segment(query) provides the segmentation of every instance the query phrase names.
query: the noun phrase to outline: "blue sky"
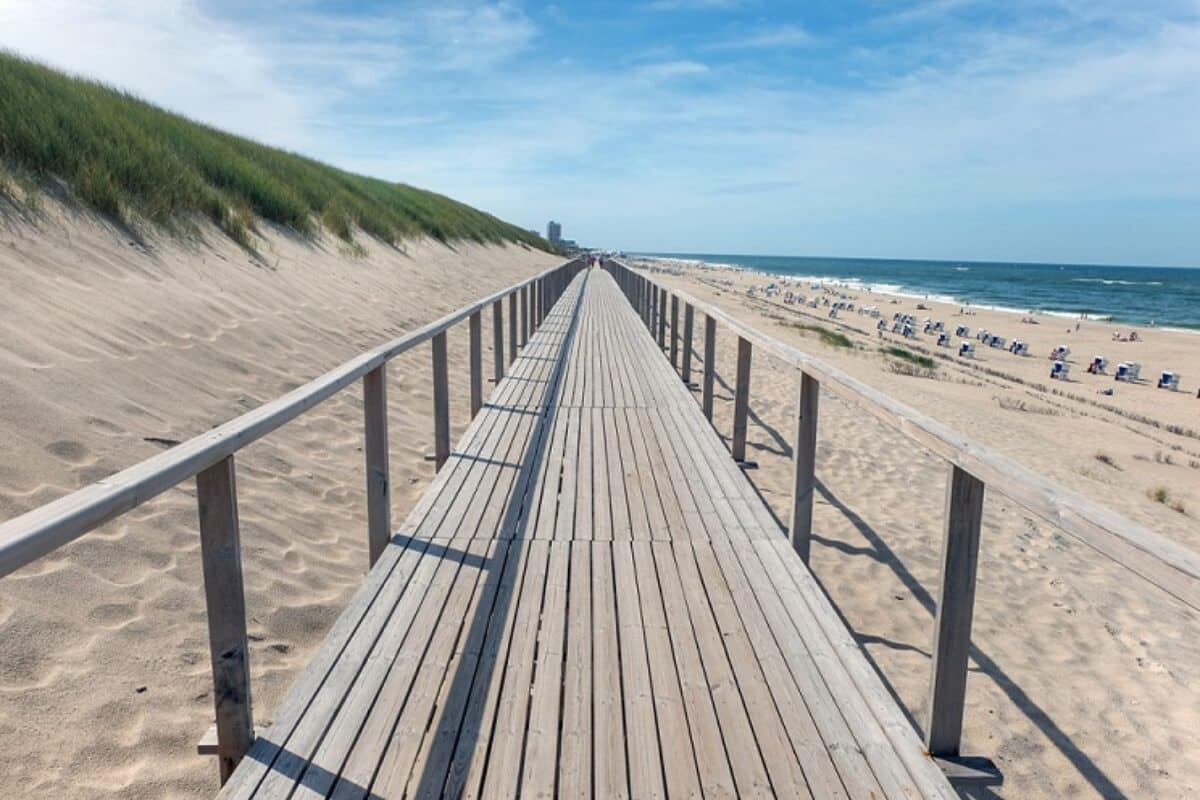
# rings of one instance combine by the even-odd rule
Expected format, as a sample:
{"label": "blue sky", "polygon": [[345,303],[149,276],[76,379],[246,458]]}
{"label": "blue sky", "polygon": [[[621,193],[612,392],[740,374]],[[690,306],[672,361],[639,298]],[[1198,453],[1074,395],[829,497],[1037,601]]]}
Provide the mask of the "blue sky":
{"label": "blue sky", "polygon": [[226,0],[0,0],[0,46],[124,87],[189,116],[351,169],[440,191],[533,229],[558,218],[566,235],[591,244],[635,250],[1200,265],[1200,0],[877,0],[873,2],[770,3],[751,0],[643,0],[639,2],[279,2],[237,3]]}

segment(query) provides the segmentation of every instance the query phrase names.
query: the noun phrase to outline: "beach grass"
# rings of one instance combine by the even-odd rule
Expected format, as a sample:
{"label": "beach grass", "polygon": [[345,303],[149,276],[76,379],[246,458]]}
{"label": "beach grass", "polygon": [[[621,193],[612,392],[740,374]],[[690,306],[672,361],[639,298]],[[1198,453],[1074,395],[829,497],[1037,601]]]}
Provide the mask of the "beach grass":
{"label": "beach grass", "polygon": [[897,358],[928,370],[933,370],[937,368],[937,363],[932,357],[920,355],[905,348],[894,346],[890,346],[880,349],[885,355]]}
{"label": "beach grass", "polygon": [[853,348],[853,343],[848,337],[841,333],[818,325],[793,322],[789,325],[796,329],[817,335],[824,344],[834,347],[849,348]]}
{"label": "beach grass", "polygon": [[309,237],[324,229],[345,242],[352,242],[358,230],[391,244],[412,236],[427,235],[442,241],[518,242],[546,250],[551,245],[537,235],[434,192],[344,171],[303,156],[271,147],[203,125],[96,82],[68,75],[0,50],[0,180],[6,187],[13,180],[45,187],[58,186],[89,207],[126,225],[144,220],[174,230],[205,217],[242,245],[249,248],[259,219],[272,222]]}

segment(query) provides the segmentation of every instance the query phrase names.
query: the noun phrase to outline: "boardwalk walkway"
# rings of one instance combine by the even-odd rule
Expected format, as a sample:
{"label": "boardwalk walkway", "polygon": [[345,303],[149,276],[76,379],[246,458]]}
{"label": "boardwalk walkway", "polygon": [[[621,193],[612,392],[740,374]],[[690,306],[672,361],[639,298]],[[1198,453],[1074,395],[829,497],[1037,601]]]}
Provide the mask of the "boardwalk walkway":
{"label": "boardwalk walkway", "polygon": [[590,797],[741,796],[899,798],[956,796],[773,519],[607,272],[580,273],[524,350],[335,625],[324,644],[222,791],[222,797]]}

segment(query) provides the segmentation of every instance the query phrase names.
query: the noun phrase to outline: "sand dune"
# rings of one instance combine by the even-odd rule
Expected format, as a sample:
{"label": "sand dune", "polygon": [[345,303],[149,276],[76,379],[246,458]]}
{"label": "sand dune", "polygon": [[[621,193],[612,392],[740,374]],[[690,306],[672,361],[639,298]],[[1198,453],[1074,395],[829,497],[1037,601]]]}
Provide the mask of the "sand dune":
{"label": "sand dune", "polygon": [[[963,752],[993,757],[1006,775],[1005,786],[976,796],[1018,798],[1101,797],[1188,798],[1200,790],[1200,646],[1195,635],[1200,616],[1162,591],[1011,502],[991,486],[986,498]],[[654,278],[711,301],[749,324],[812,353],[982,442],[1192,548],[1200,548],[1200,446],[1196,396],[1118,384],[1114,399],[1094,393],[1113,384],[1111,377],[1085,375],[1080,364],[1070,384],[1047,381],[1045,351],[1065,337],[1077,356],[1108,352],[1113,362],[1135,348],[1144,364],[1172,364],[1186,374],[1198,374],[1200,337],[1143,329],[1141,344],[1111,343],[1112,323],[1087,323],[1067,336],[1067,322],[1042,316],[1040,325],[1021,325],[1020,317],[980,311],[968,324],[1031,340],[1036,357],[1025,359],[988,349],[977,364],[940,364],[935,379],[894,373],[878,348],[900,340],[879,341],[872,319],[848,313],[833,323],[825,312],[747,297],[747,287],[768,282],[760,276],[689,269],[658,273]],[[821,398],[813,569],[918,727],[924,722],[947,465],[893,429],[861,414],[828,391]],[[796,381],[793,370],[755,350],[748,454],[760,467],[747,472],[777,515],[788,507]],[[729,331],[718,328],[719,372],[715,424],[725,436],[731,430],[735,343]],[[878,294],[869,301],[887,309],[951,319],[957,308],[918,312],[915,300],[896,302]],[[848,334],[856,349],[829,346],[795,323],[819,325]],[[1186,511],[1177,512],[1147,494],[1165,485]],[[700,353],[703,326],[698,320],[696,347]]]}
{"label": "sand dune", "polygon": [[[0,226],[0,518],[9,518],[85,485],[267,401],[372,346],[562,260],[527,248],[415,241],[400,250],[368,242],[366,256],[353,256],[333,242],[307,243],[281,232],[266,235],[259,260],[214,234],[202,240],[135,239],[95,219],[50,204],[38,223],[9,217]],[[217,787],[215,763],[195,754],[195,742],[212,720],[211,682],[193,485],[184,485],[0,582],[0,748],[5,752],[0,791],[4,797],[209,797]],[[255,709],[264,722],[366,571],[361,393],[353,388],[238,454],[238,474]],[[402,518],[431,476],[432,426],[429,351],[425,345],[391,363],[389,389],[394,518]],[[456,440],[468,418],[465,371],[451,368],[453,435]],[[451,362],[466,364],[466,325],[450,333]]]}

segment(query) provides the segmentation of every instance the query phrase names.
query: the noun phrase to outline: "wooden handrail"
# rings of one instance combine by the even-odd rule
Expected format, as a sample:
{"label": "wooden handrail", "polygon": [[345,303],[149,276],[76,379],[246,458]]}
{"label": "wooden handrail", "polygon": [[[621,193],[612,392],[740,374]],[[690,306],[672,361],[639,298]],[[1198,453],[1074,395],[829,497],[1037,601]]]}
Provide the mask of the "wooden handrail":
{"label": "wooden handrail", "polygon": [[306,412],[386,362],[441,333],[480,310],[544,277],[576,262],[570,262],[516,284],[444,316],[420,328],[367,351],[291,392],[146,460],[31,511],[0,524],[0,578],[11,573],[186,480]]}
{"label": "wooden handrail", "polygon": [[[502,374],[501,301],[508,296],[511,313],[519,296],[522,302],[522,346],[537,326],[530,299],[551,278],[556,299],[565,289],[568,281],[584,264],[577,258],[471,304],[422,327],[368,351],[283,396],[158,455],[0,525],[0,578],[195,476],[214,689],[218,764],[224,784],[254,739],[234,457],[238,451],[362,378],[364,394],[364,447],[366,466],[369,563],[373,566],[391,538],[387,433],[386,365],[389,360],[428,340],[432,342],[436,460],[439,470],[450,455],[449,395],[446,331],[461,320],[469,319],[469,359],[472,418],[481,405],[481,310],[493,307],[497,374]],[[510,314],[510,354],[516,354],[515,313]]]}
{"label": "wooden handrail", "polygon": [[[949,462],[943,542],[932,651],[929,699],[925,731],[926,750],[946,768],[959,756],[984,495],[988,486],[1132,571],[1194,609],[1200,610],[1200,555],[992,451],[835,368],[744,323],[715,306],[679,290],[671,290],[672,330],[671,362],[673,367],[677,302],[684,302],[686,321],[694,308],[705,312],[704,376],[701,405],[711,423],[716,322],[720,321],[737,335],[738,351],[731,456],[744,464],[752,346],[757,346],[798,369],[800,380],[793,459],[792,502],[789,532],[794,549],[805,562],[809,561],[817,432],[818,396],[821,383],[865,412],[890,425]],[[604,263],[636,310],[648,292],[655,314],[643,315],[651,336],[662,350],[667,291],[642,274],[611,258]],[[995,768],[976,773],[994,779]]]}
{"label": "wooden handrail", "polygon": [[737,319],[717,307],[678,289],[670,290],[680,298],[750,342],[818,380],[827,388],[985,483],[991,491],[1001,494],[1100,552],[1112,558],[1191,607],[1200,611],[1200,554],[1079,494],[1042,476],[832,366],[792,346],[771,337]]}

